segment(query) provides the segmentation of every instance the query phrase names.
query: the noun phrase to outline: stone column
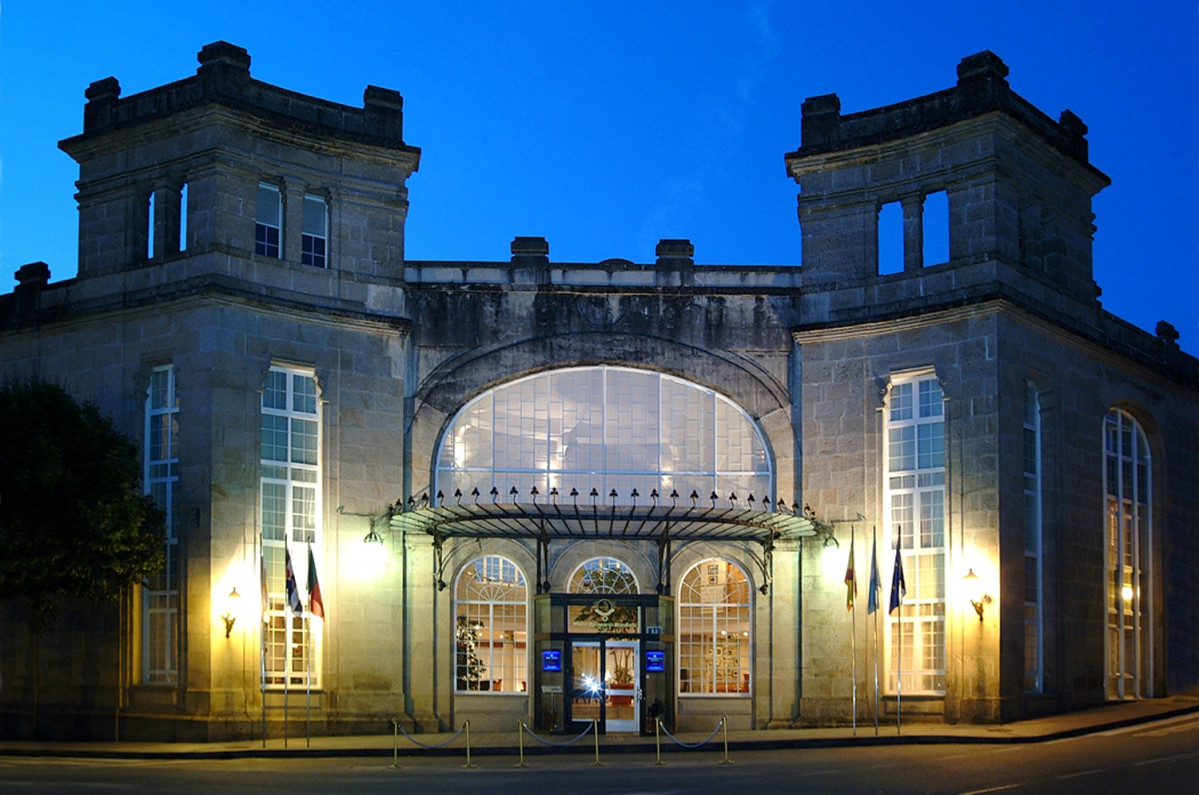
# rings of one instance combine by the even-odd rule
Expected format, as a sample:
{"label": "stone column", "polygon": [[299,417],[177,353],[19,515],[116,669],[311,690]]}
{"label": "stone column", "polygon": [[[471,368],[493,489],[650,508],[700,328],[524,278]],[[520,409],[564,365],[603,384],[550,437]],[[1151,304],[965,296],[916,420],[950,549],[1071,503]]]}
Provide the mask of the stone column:
{"label": "stone column", "polygon": [[905,272],[918,271],[923,268],[923,195],[917,193],[901,196],[901,204],[903,215],[903,260]]}

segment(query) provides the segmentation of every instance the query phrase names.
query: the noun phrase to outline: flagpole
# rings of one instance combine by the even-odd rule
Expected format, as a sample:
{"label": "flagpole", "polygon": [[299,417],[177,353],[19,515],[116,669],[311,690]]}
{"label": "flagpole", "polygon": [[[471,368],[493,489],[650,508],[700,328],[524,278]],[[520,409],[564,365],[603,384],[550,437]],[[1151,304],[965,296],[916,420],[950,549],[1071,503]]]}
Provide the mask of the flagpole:
{"label": "flagpole", "polygon": [[262,746],[266,747],[267,726],[266,721],[266,639],[269,626],[269,602],[264,549],[260,547],[260,572],[261,608],[262,612],[259,623],[260,631],[260,690],[261,698]]}
{"label": "flagpole", "polygon": [[[873,622],[874,634],[873,665],[874,681],[874,726],[877,737],[879,730],[879,655],[878,620],[876,616]],[[868,613],[877,612],[878,591],[880,586],[878,580],[876,542],[876,526],[872,526],[872,541],[870,587],[871,591],[870,598],[874,603],[875,610],[871,611],[868,604]]]}
{"label": "flagpole", "polygon": [[[310,639],[310,621],[309,616],[311,612],[311,592],[308,593],[309,608],[304,615],[304,651],[306,694],[306,747],[310,747],[311,733],[311,680]],[[308,542],[308,564],[311,569],[312,563],[311,542]],[[307,577],[307,581],[311,583],[311,573]]]}
{"label": "flagpole", "polygon": [[852,585],[853,595],[851,602],[851,665],[852,687],[852,727],[853,735],[856,736],[857,692],[856,663],[856,570],[853,559],[854,555],[855,528],[851,524],[850,569],[854,572]]}
{"label": "flagpole", "polygon": [[309,639],[309,632],[310,626],[307,610],[303,616],[304,636],[304,655],[306,690],[306,747],[310,747],[311,733],[311,671]]}
{"label": "flagpole", "polygon": [[286,610],[286,641],[284,645],[286,658],[284,662],[284,700],[283,744],[286,750],[288,743],[289,694],[290,674],[289,665],[291,656],[292,636],[292,622],[293,614],[289,604]]}
{"label": "flagpole", "polygon": [[284,677],[284,704],[283,743],[285,750],[288,745],[289,711],[289,689],[291,674],[290,668],[292,657],[292,621],[294,617],[294,609],[292,605],[292,601],[294,573],[291,568],[290,552],[285,538],[285,618],[285,658],[283,667]]}
{"label": "flagpole", "polygon": [[[902,620],[903,608],[903,590],[896,590],[898,597],[897,602],[898,606],[897,627],[897,657],[896,661],[897,677],[897,735],[901,733],[902,674],[902,650],[903,624]],[[901,542],[901,536],[898,526],[896,532],[896,563],[902,579]]]}

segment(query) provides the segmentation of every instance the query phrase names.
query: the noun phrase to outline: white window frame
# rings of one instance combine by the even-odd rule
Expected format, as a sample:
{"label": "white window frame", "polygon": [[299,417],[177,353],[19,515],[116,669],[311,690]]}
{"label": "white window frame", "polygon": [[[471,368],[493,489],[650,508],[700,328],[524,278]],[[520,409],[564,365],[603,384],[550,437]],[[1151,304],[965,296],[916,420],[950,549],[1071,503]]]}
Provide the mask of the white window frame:
{"label": "white window frame", "polygon": [[319,385],[313,370],[272,365],[265,380],[261,403],[260,518],[262,552],[267,572],[267,597],[263,669],[267,687],[304,686],[320,689],[324,621],[309,617],[307,596],[300,597],[304,610],[294,615],[286,601],[285,556],[289,550],[297,589],[303,592],[307,582],[308,550],[318,558],[322,539],[322,409]]}
{"label": "white window frame", "polygon": [[1112,408],[1105,417],[1103,429],[1105,523],[1106,621],[1105,665],[1107,698],[1115,700],[1154,697],[1153,678],[1153,652],[1154,646],[1152,552],[1153,535],[1152,492],[1152,456],[1144,428],[1132,414],[1120,408]]}
{"label": "white window frame", "polygon": [[179,579],[180,573],[179,548],[176,530],[176,494],[178,486],[178,434],[179,410],[174,366],[169,364],[152,368],[146,395],[144,438],[144,488],[166,515],[164,540],[165,562],[163,571],[146,581],[142,594],[142,683],[152,685],[174,685],[178,683],[179,667]]}
{"label": "white window frame", "polygon": [[640,594],[640,587],[637,577],[630,567],[621,560],[605,556],[591,558],[579,564],[568,579],[567,593],[594,594]]}
{"label": "white window frame", "polygon": [[[530,616],[527,579],[519,566],[507,557],[487,553],[467,562],[457,574],[454,589],[454,675],[456,692],[483,695],[518,695],[527,697],[529,676]],[[477,651],[482,668],[478,677],[464,676],[460,646],[472,642],[479,643],[471,652]],[[503,629],[502,633],[512,632],[512,638],[497,633],[496,627],[502,624],[506,627],[513,624],[521,625],[519,629]],[[475,582],[466,582],[468,571],[475,574]],[[481,568],[483,577],[478,577]]]}
{"label": "white window frame", "polygon": [[[254,250],[257,255],[277,259],[282,258],[284,253],[283,214],[283,195],[280,186],[267,182],[259,182],[256,197],[255,235]],[[264,193],[272,194],[273,198],[272,203],[276,220],[272,222],[265,213],[263,203]],[[275,241],[271,242],[271,230],[275,233]]]}
{"label": "white window frame", "polygon": [[[305,193],[303,201],[301,240],[301,260],[303,264],[321,268],[328,268],[329,214],[328,203],[323,195],[311,193]],[[319,230],[315,229],[311,222],[315,218],[319,218]],[[315,208],[319,204],[319,211]]]}
{"label": "white window frame", "polygon": [[[735,562],[722,558],[707,558],[690,567],[679,581],[676,623],[677,653],[676,680],[680,698],[752,697],[754,682],[753,671],[754,615],[752,583],[745,570]],[[744,597],[744,601],[731,601],[727,598],[729,574],[734,572],[739,580],[735,587]],[[692,653],[693,639],[699,637],[698,653]],[[700,672],[694,671],[698,660]]]}
{"label": "white window frame", "polygon": [[[893,374],[888,392],[884,416],[884,525],[888,551],[900,544],[907,592],[898,611],[886,614],[886,693],[943,695],[945,691],[947,658],[945,577],[948,552],[946,517],[945,417],[943,392],[934,372]],[[895,656],[897,649],[904,657],[902,688],[897,692]],[[896,449],[893,431],[903,432],[911,428],[911,439],[900,439],[901,444],[910,443],[910,455],[906,448]]]}
{"label": "white window frame", "polygon": [[[693,491],[701,505],[707,503],[714,490],[722,502],[735,493],[740,501],[774,499],[773,459],[760,428],[744,410],[712,389],[658,372],[624,367],[599,366],[550,370],[499,385],[462,406],[449,425],[440,443],[434,492],[470,494],[476,487],[483,496],[494,487],[505,500],[514,486],[525,500],[534,486],[543,501],[550,499],[551,489],[558,489],[557,500],[565,504],[649,504],[656,489],[660,505],[671,506],[671,492],[678,491],[677,505],[689,505]],[[587,444],[581,445],[569,435],[574,428],[590,427]],[[649,394],[656,387],[656,399],[636,404],[638,394]],[[590,400],[567,401],[584,393]],[[587,455],[574,453],[585,446]]]}

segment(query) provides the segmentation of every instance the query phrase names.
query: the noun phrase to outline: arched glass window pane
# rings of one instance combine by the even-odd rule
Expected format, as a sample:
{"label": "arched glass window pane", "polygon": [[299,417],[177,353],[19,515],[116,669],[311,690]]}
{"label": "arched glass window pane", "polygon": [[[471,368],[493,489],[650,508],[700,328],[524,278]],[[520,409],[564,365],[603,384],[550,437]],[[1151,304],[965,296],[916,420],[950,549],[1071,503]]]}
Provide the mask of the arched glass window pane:
{"label": "arched glass window pane", "polygon": [[568,593],[595,594],[634,594],[639,592],[639,587],[635,576],[629,567],[621,561],[612,558],[596,557],[583,563],[575,570],[570,579],[568,587]]}
{"label": "arched glass window pane", "polygon": [[1104,420],[1104,478],[1106,509],[1107,639],[1108,699],[1152,697],[1153,642],[1151,568],[1151,461],[1147,438],[1140,424],[1127,412],[1113,408]]}
{"label": "arched glass window pane", "polygon": [[522,692],[527,691],[527,589],[524,575],[512,561],[498,555],[486,555],[469,562],[461,571],[455,588],[456,628],[456,687],[457,691]]}
{"label": "arched glass window pane", "polygon": [[743,410],[714,391],[661,373],[616,367],[589,367],[557,370],[531,376],[494,388],[467,404],[452,421],[443,438],[437,464],[437,488],[448,495],[459,489],[467,495],[476,487],[485,495],[494,487],[505,496],[513,486],[523,497],[535,486],[542,496],[557,488],[560,501],[566,502],[572,489],[577,489],[579,505],[589,505],[593,488],[598,502],[618,504],[647,503],[656,488],[664,505],[675,490],[683,501],[695,490],[704,500],[714,491],[723,499],[734,493],[743,500],[752,494],[759,500],[774,496],[770,461],[761,431]]}
{"label": "arched glass window pane", "polygon": [[710,558],[699,563],[684,575],[678,594],[679,613],[678,628],[679,687],[682,694],[750,694],[751,597],[749,583],[743,571],[732,562]]}

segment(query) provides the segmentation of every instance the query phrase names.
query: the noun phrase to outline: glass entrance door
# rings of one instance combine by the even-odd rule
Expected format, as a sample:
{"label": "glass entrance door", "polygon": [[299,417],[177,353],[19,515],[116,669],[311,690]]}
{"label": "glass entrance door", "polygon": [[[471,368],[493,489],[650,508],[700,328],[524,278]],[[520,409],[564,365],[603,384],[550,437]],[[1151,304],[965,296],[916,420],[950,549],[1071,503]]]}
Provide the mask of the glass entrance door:
{"label": "glass entrance door", "polygon": [[572,644],[571,660],[574,678],[571,695],[571,717],[573,721],[587,721],[598,719],[606,732],[637,732],[640,728],[640,702],[641,688],[638,652],[639,642],[635,640],[610,640],[597,642],[578,641]]}

